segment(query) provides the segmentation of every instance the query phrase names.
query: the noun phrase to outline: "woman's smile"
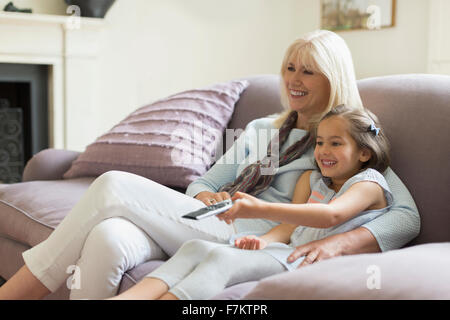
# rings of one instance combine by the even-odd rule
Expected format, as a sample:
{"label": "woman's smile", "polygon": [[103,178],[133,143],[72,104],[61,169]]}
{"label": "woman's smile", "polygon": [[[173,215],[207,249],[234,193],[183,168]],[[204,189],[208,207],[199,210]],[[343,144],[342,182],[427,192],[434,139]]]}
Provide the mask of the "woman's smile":
{"label": "woman's smile", "polygon": [[302,98],[308,95],[308,92],[303,90],[297,90],[291,89],[290,88],[289,93],[292,99],[297,99]]}

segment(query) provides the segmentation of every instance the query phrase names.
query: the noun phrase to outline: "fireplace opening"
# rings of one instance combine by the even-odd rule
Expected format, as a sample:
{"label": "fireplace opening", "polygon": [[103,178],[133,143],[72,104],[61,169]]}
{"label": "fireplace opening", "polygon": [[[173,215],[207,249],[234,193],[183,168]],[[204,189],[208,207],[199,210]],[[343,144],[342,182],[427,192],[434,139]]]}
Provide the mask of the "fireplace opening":
{"label": "fireplace opening", "polygon": [[21,181],[24,167],[26,163],[33,155],[49,146],[48,127],[48,69],[47,65],[10,64],[0,63],[0,183],[13,183]]}

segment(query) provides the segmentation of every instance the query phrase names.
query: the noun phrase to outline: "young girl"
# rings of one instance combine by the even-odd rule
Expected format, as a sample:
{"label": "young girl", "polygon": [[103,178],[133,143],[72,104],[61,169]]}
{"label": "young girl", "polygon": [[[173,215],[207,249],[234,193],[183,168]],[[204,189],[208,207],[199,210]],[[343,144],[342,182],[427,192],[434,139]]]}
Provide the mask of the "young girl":
{"label": "young girl", "polygon": [[392,195],[382,174],[389,164],[388,145],[386,137],[380,128],[376,117],[367,110],[355,109],[342,105],[335,108],[323,117],[316,130],[316,144],[314,156],[320,171],[307,171],[302,174],[297,183],[291,204],[269,203],[244,193],[238,192],[231,199],[238,200],[230,210],[217,217],[229,223],[237,218],[270,217],[275,211],[281,223],[263,235],[239,235],[230,240],[230,245],[198,240],[192,240],[185,243],[172,258],[147,276],[152,279],[145,291],[129,293],[132,289],[121,294],[117,298],[139,297],[153,299],[208,299],[221,292],[225,287],[242,282],[255,280],[296,268],[302,260],[292,257],[293,248],[308,242],[351,230],[362,225],[386,212],[392,204]]}

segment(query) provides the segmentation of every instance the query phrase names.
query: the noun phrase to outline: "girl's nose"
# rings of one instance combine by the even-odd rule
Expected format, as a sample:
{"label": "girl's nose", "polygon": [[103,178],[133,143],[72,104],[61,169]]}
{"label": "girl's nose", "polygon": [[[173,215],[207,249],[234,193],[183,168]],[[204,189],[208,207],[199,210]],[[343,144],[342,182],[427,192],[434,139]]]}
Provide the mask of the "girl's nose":
{"label": "girl's nose", "polygon": [[320,153],[323,155],[329,155],[329,148],[327,146],[323,145],[320,149]]}

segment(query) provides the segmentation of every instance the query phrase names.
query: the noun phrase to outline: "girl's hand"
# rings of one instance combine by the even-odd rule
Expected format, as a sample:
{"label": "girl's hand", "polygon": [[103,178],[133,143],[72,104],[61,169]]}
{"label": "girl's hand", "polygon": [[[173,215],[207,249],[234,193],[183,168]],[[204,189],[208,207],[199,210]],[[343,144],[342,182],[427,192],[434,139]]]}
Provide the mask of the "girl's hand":
{"label": "girl's hand", "polygon": [[304,260],[299,264],[298,268],[323,260],[342,255],[340,235],[334,235],[326,238],[310,242],[306,244],[299,246],[292,252],[287,261],[290,263],[293,262],[299,258],[305,256]]}
{"label": "girl's hand", "polygon": [[219,220],[224,220],[227,224],[231,224],[236,218],[256,218],[260,217],[260,212],[263,211],[267,204],[268,203],[264,201],[245,193],[240,192],[236,192],[231,199],[235,202],[231,208],[223,213],[216,216],[220,219]]}
{"label": "girl's hand", "polygon": [[260,237],[254,236],[255,235],[251,235],[249,236],[244,236],[236,239],[235,242],[235,247],[237,247],[241,249],[250,250],[259,250],[263,249],[268,245],[267,241]]}
{"label": "girl's hand", "polygon": [[205,205],[209,206],[214,204],[231,198],[230,194],[227,192],[223,192],[215,193],[207,191],[205,191],[198,193],[195,197],[195,199],[202,201]]}

